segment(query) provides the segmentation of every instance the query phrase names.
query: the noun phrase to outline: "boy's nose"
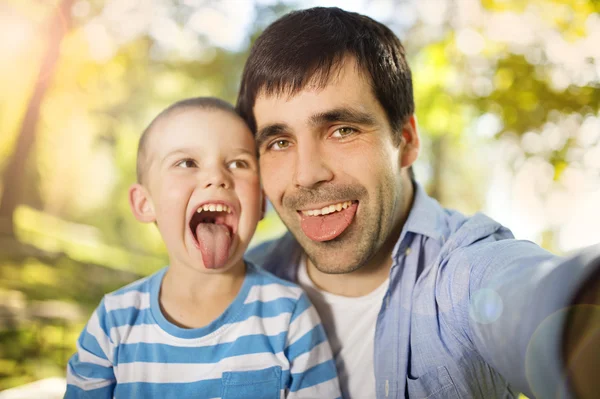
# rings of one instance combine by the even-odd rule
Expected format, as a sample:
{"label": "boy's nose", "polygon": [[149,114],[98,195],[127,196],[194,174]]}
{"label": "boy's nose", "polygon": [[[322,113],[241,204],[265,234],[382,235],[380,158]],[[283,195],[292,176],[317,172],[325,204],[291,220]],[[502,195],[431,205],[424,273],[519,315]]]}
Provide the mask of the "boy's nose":
{"label": "boy's nose", "polygon": [[219,170],[214,170],[207,172],[206,178],[204,182],[204,188],[211,188],[209,187],[227,189],[231,188],[232,184],[230,179],[223,171]]}

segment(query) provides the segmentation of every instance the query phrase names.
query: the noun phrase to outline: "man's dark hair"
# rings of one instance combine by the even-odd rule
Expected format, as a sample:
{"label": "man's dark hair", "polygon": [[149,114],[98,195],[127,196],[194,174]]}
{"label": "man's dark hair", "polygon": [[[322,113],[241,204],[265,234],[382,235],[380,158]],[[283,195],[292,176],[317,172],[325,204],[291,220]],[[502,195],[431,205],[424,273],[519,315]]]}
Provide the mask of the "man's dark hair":
{"label": "man's dark hair", "polygon": [[384,109],[394,134],[394,144],[399,145],[401,138],[402,126],[415,109],[414,103],[411,72],[405,57],[405,50],[397,36],[386,26],[366,16],[336,8],[315,7],[286,14],[266,28],[253,45],[244,69],[236,108],[255,135],[257,127],[253,109],[258,94],[281,94],[294,95],[303,89],[309,82],[323,88],[327,85],[332,74],[338,71],[347,56],[353,57],[361,70],[369,79],[375,96]]}
{"label": "man's dark hair", "polygon": [[149,138],[153,129],[158,122],[164,118],[169,116],[175,112],[187,109],[194,108],[202,110],[220,110],[231,114],[240,117],[235,108],[229,103],[216,97],[196,97],[182,100],[175,103],[166,108],[155,117],[141,135],[138,146],[136,169],[138,183],[143,184],[144,175],[147,168],[147,158],[146,149]]}

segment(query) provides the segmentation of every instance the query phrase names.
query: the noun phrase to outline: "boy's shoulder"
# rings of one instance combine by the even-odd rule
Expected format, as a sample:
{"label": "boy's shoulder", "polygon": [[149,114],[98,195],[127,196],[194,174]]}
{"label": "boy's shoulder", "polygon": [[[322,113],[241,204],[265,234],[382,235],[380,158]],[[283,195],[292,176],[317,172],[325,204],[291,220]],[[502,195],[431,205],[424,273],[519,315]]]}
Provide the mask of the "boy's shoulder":
{"label": "boy's shoulder", "polygon": [[134,308],[141,309],[150,307],[150,298],[155,284],[159,284],[166,269],[166,267],[148,276],[140,279],[109,293],[104,296],[103,300],[106,311],[128,308]]}
{"label": "boy's shoulder", "polygon": [[297,270],[302,254],[302,249],[290,232],[286,232],[283,236],[272,240],[261,243],[247,251],[244,257],[246,260],[258,265],[263,269],[287,281],[297,281]]}
{"label": "boy's shoulder", "polygon": [[257,297],[254,299],[265,301],[266,299],[275,300],[281,298],[286,298],[295,300],[299,300],[304,292],[300,286],[296,284],[276,276],[255,263],[246,260],[248,277],[252,279],[252,291],[255,291],[253,296],[251,291],[249,298],[245,301],[247,302],[255,296],[261,296],[261,300]]}

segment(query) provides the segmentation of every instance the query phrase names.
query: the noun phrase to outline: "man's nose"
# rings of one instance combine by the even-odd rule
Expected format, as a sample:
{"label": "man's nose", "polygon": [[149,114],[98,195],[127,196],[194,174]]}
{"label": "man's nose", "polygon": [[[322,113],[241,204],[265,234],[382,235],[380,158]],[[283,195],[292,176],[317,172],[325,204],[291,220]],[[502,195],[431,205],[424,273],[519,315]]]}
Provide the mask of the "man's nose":
{"label": "man's nose", "polygon": [[297,151],[296,168],[294,178],[294,184],[299,187],[311,188],[323,182],[330,181],[333,177],[333,172],[329,167],[326,160],[323,156],[322,152],[317,145],[309,143],[297,144]]}
{"label": "man's nose", "polygon": [[229,173],[221,167],[214,167],[206,170],[202,179],[202,183],[204,188],[219,188],[228,189],[232,188],[233,184]]}

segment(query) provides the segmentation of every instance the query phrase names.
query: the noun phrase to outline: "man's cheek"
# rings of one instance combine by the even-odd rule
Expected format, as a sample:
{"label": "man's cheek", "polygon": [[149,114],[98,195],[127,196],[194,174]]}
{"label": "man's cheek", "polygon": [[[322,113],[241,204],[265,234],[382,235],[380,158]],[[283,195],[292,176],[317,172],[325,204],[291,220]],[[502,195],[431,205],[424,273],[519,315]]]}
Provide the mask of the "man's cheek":
{"label": "man's cheek", "polygon": [[277,202],[278,194],[284,191],[286,180],[290,180],[292,176],[286,176],[286,169],[283,165],[270,161],[261,161],[261,179],[264,190],[267,196],[271,202]]}

